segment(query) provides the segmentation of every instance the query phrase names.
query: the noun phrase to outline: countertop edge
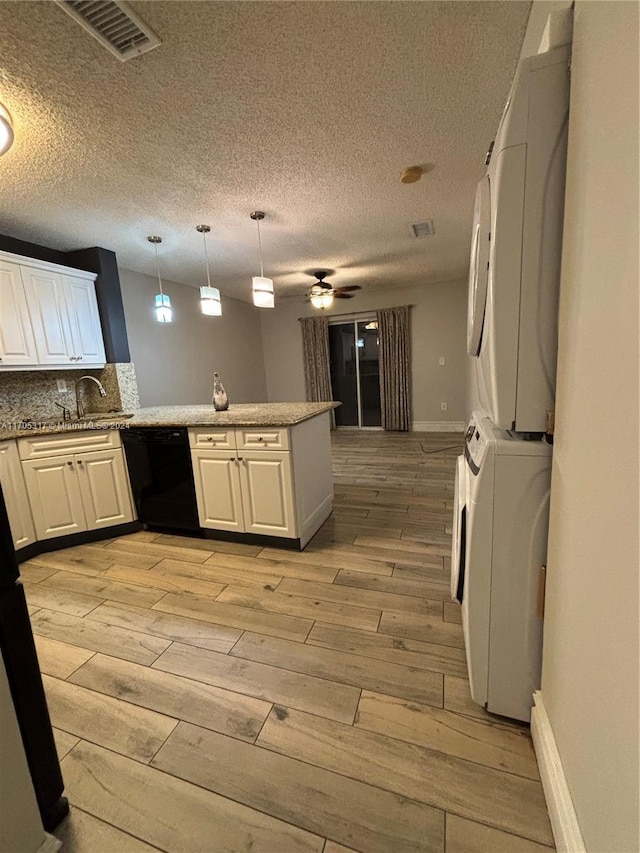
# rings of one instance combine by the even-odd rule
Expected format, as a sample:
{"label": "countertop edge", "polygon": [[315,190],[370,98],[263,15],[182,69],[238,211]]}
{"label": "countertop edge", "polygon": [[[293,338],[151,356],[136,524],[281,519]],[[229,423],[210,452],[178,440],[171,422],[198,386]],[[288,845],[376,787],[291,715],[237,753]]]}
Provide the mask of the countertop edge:
{"label": "countertop edge", "polygon": [[[285,428],[294,426],[329,412],[340,406],[338,401],[325,403],[322,408],[296,417],[278,415],[268,418],[254,419],[230,412],[211,413],[211,418],[190,416],[186,412],[184,417],[170,416],[146,417],[142,414],[126,417],[101,420],[98,413],[85,421],[80,422],[47,424],[40,427],[26,425],[20,428],[0,429],[0,441],[59,434],[80,432],[97,429],[118,429],[125,432],[130,428],[191,428],[208,427],[249,428],[274,427]],[[276,406],[280,404],[263,404]],[[186,409],[198,407],[185,407]]]}

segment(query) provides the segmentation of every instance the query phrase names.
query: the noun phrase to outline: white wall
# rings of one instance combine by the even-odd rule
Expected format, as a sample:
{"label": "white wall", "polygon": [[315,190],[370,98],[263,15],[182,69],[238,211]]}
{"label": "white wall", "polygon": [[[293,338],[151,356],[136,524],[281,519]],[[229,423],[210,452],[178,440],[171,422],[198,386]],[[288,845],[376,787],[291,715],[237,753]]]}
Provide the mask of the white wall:
{"label": "white wall", "polygon": [[587,850],[597,853],[634,853],[640,849],[638,768],[638,278],[638,5],[634,2],[577,2],[575,6],[567,183],[561,291],[558,375],[542,686],[543,695]]}
{"label": "white wall", "polygon": [[155,321],[153,307],[158,284],[155,278],[121,268],[120,278],[131,357],[135,367],[142,406],[181,404],[211,404],[214,370],[220,374],[231,402],[258,402],[266,400],[266,390],[259,311],[250,304],[222,296],[223,317],[206,317],[199,311],[199,289],[168,281],[163,283],[164,291],[169,294],[174,310],[174,321],[170,324],[160,324]]}
{"label": "white wall", "polygon": [[[411,342],[413,410],[413,423],[460,422],[465,421],[465,384],[466,280],[398,288],[359,292],[352,300],[335,300],[327,315],[354,312],[374,311],[379,308],[411,304]],[[298,317],[315,315],[319,312],[303,300],[286,299],[277,303],[276,310],[262,313],[262,330],[268,398],[272,402],[305,400],[302,353],[302,339]],[[444,413],[440,407],[441,402],[447,402],[448,410]],[[445,367],[438,364],[439,356],[445,356]]]}

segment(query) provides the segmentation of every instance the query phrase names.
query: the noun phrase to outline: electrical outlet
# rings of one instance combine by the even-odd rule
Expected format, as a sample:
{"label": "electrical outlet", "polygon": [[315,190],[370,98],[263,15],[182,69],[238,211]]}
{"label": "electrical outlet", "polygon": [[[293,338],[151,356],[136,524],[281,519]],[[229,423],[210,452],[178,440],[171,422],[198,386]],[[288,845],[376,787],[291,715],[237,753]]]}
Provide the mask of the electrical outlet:
{"label": "electrical outlet", "polygon": [[447,411],[448,408],[448,404],[445,402],[441,402],[441,410],[443,411]]}
{"label": "electrical outlet", "polygon": [[56,382],[57,391],[60,393],[66,393],[67,391],[67,385],[66,380],[62,379],[57,379]]}
{"label": "electrical outlet", "polygon": [[446,362],[446,360],[444,356],[440,356],[439,359],[439,364],[440,366],[444,366]]}

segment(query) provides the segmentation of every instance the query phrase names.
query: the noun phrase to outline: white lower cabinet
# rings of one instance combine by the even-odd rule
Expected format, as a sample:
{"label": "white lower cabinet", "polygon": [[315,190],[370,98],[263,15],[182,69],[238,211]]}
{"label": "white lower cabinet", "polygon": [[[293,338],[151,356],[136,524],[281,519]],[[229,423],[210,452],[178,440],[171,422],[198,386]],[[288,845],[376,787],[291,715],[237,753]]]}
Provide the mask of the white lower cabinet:
{"label": "white lower cabinet", "polygon": [[14,544],[16,550],[22,548],[35,541],[35,532],[25,485],[23,472],[17,448],[15,441],[0,442],[0,479]]}
{"label": "white lower cabinet", "polygon": [[295,514],[290,456],[288,452],[263,450],[249,451],[200,450],[194,449],[192,456],[200,523],[203,528],[294,538],[296,534]]}
{"label": "white lower cabinet", "polygon": [[122,449],[104,450],[22,461],[23,470],[37,538],[46,539],[87,530],[93,530],[133,521],[133,513]]}
{"label": "white lower cabinet", "polygon": [[244,522],[244,528],[246,532],[285,537],[295,537],[295,514],[290,453],[281,451],[259,451],[243,451],[238,464],[240,476]]}
{"label": "white lower cabinet", "polygon": [[235,452],[211,450],[194,450],[192,454],[192,459],[200,524],[205,528],[244,532],[244,522],[239,469]]}

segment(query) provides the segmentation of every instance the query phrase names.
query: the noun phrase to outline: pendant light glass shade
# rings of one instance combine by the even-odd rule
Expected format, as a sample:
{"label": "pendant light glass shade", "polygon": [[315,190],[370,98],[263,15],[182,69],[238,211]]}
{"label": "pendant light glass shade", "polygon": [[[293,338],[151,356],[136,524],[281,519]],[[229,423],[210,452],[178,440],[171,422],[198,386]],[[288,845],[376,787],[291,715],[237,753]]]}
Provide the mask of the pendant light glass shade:
{"label": "pendant light glass shade", "polygon": [[254,276],[252,279],[252,289],[253,303],[256,307],[265,308],[274,308],[274,289],[272,280],[264,276],[260,229],[260,221],[264,219],[265,215],[262,211],[255,211],[249,215],[257,223],[259,252],[260,262],[260,276]]}
{"label": "pendant light glass shade", "polygon": [[253,304],[257,307],[270,308],[274,308],[274,301],[273,282],[271,279],[261,276],[254,276],[252,279]]}
{"label": "pendant light glass shade", "polygon": [[201,310],[204,315],[211,316],[222,316],[222,309],[219,289],[207,286],[200,287]]}
{"label": "pendant light glass shade", "polygon": [[146,239],[154,245],[155,253],[156,267],[160,292],[155,297],[155,313],[157,322],[165,324],[172,322],[172,310],[169,296],[163,293],[162,282],[160,274],[158,258],[158,246],[163,240],[157,236],[150,236]]}
{"label": "pendant light glass shade", "polygon": [[168,323],[172,322],[172,310],[169,296],[164,294],[157,294],[155,297],[155,306],[156,320],[161,323]]}
{"label": "pendant light glass shade", "polygon": [[207,286],[200,287],[200,305],[202,313],[207,316],[222,316],[221,298],[219,289],[211,286],[206,235],[211,231],[210,226],[206,225],[198,225],[195,229],[203,235],[204,252],[207,278]]}
{"label": "pendant light glass shade", "polygon": [[322,309],[329,308],[333,303],[334,296],[332,290],[322,289],[319,288],[317,292],[311,292],[310,300],[312,305],[317,308]]}

